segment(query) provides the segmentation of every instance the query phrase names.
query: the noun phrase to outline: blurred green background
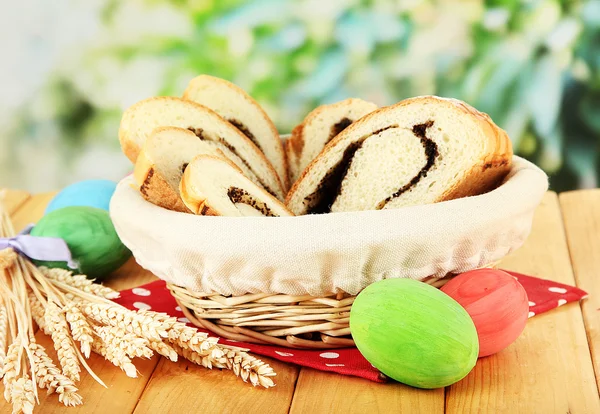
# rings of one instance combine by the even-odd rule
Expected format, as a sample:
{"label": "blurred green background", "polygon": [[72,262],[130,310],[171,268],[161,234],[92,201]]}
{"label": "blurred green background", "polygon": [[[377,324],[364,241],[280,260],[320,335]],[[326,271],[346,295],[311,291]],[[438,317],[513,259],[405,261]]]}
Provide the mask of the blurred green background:
{"label": "blurred green background", "polygon": [[137,101],[153,95],[181,95],[189,79],[202,72],[229,79],[251,93],[265,108],[283,134],[288,132],[315,106],[354,96],[387,106],[409,96],[435,94],[462,99],[488,114],[511,135],[516,152],[540,165],[551,177],[551,188],[558,191],[597,186],[600,175],[600,1],[539,1],[499,0],[453,1],[251,0],[140,0],[120,1],[26,0],[3,7],[0,28],[11,35],[0,40],[4,54],[0,108],[0,185],[34,191],[53,190],[80,179],[104,177],[118,180],[132,169],[118,146],[117,131],[122,111]]}

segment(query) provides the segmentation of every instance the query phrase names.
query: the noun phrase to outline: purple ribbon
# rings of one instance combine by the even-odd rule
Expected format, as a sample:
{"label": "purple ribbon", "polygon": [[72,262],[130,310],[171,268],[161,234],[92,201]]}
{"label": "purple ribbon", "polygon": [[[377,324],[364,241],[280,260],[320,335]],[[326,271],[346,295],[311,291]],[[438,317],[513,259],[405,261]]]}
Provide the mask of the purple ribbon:
{"label": "purple ribbon", "polygon": [[19,254],[31,259],[46,261],[56,261],[67,262],[68,267],[75,270],[78,266],[73,260],[68,246],[64,240],[60,238],[48,237],[39,237],[29,235],[34,225],[29,225],[16,236],[9,238],[0,238],[0,250],[11,248]]}

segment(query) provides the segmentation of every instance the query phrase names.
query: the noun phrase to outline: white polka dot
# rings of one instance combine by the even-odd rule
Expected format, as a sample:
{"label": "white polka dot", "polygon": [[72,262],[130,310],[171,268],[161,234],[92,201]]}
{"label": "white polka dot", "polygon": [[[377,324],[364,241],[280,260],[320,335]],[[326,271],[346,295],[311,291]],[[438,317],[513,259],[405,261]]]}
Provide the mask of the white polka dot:
{"label": "white polka dot", "polygon": [[557,287],[551,287],[547,289],[551,292],[565,294],[563,293],[567,293],[567,290],[563,288]]}
{"label": "white polka dot", "polygon": [[133,288],[132,291],[135,295],[142,296],[149,296],[151,295],[151,291],[147,289],[143,288]]}
{"label": "white polka dot", "polygon": [[134,302],[133,305],[136,308],[142,310],[150,310],[151,308],[151,306],[145,303],[141,302]]}
{"label": "white polka dot", "polygon": [[531,311],[528,313],[528,318],[530,318],[536,315],[535,314],[535,313]]}
{"label": "white polka dot", "polygon": [[325,353],[321,353],[320,355],[322,358],[333,359],[338,358],[339,356],[339,354],[334,352],[323,352]]}
{"label": "white polka dot", "polygon": [[291,353],[281,352],[279,351],[275,351],[275,353],[281,356],[287,357],[290,356],[295,356]]}
{"label": "white polka dot", "polygon": [[324,364],[328,367],[343,367],[346,365],[342,364]]}
{"label": "white polka dot", "polygon": [[182,310],[180,306],[178,306],[174,309],[177,311],[181,312]]}
{"label": "white polka dot", "polygon": [[530,307],[535,306],[536,306],[536,303],[535,302],[529,301],[528,304]]}
{"label": "white polka dot", "polygon": [[180,322],[184,323],[188,323],[190,322],[188,318],[184,317],[183,317],[176,319]]}
{"label": "white polka dot", "polygon": [[561,306],[567,303],[567,300],[563,299],[559,299],[558,302],[558,306]]}

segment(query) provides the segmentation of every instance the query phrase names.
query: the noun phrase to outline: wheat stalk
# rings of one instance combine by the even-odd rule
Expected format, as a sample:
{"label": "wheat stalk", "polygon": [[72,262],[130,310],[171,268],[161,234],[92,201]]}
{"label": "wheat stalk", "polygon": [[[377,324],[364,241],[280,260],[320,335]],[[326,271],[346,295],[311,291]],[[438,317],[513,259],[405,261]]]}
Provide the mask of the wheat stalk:
{"label": "wheat stalk", "polygon": [[30,303],[31,314],[33,319],[41,330],[47,335],[50,335],[50,331],[47,328],[45,320],[45,310],[44,306],[35,295],[31,291],[28,294],[29,305]]}
{"label": "wheat stalk", "polygon": [[49,269],[45,267],[39,267],[40,272],[48,279],[52,282],[58,282],[58,284],[65,284],[78,289],[84,292],[92,294],[96,296],[108,299],[114,299],[119,297],[119,292],[105,286],[93,282],[93,280],[89,279],[84,275],[75,275],[70,271],[64,269],[56,268]]}
{"label": "wheat stalk", "polygon": [[269,388],[274,386],[274,383],[271,377],[276,375],[272,367],[260,360],[244,352],[236,350],[229,350],[225,355],[227,366],[228,368],[233,370],[234,374],[239,377],[246,383],[250,379],[251,384],[255,386],[259,385],[265,388]]}
{"label": "wheat stalk", "polygon": [[143,358],[150,358],[153,354],[152,350],[148,347],[149,343],[147,339],[138,337],[119,328],[108,326],[102,327],[94,327],[94,331],[102,341],[106,347],[108,352],[123,352],[130,358],[140,357]]}
{"label": "wheat stalk", "polygon": [[0,378],[4,377],[3,376],[4,362],[6,355],[6,348],[8,341],[7,337],[8,321],[7,311],[5,306],[0,306]]}
{"label": "wheat stalk", "polygon": [[276,375],[270,366],[242,351],[225,349],[218,342],[218,338],[210,337],[206,334],[188,326],[165,314],[146,310],[134,311],[110,305],[91,303],[78,305],[86,315],[97,322],[119,328],[129,333],[148,339],[152,345],[166,340],[170,343],[170,347],[179,355],[199,365],[209,368],[215,367],[233,370],[236,375],[246,382],[250,380],[253,385],[260,385],[267,388],[273,386],[273,381],[268,377]]}
{"label": "wheat stalk", "polygon": [[126,355],[124,351],[120,350],[110,351],[102,341],[98,340],[93,342],[92,346],[92,350],[97,353],[103,356],[107,360],[123,370],[127,376],[133,378],[137,378],[137,370],[135,366],[132,362],[130,358]]}
{"label": "wheat stalk", "polygon": [[49,331],[51,332],[51,337],[53,341],[62,370],[63,374],[74,381],[79,381],[80,377],[80,368],[75,348],[72,340],[70,336],[69,329],[64,314],[61,309],[56,303],[49,301],[46,307],[45,316],[45,322]]}
{"label": "wheat stalk", "polygon": [[167,330],[170,323],[176,322],[176,318],[157,318],[151,314],[140,313],[126,309],[115,304],[85,303],[79,303],[77,304],[86,316],[101,324],[113,326],[117,327],[151,341],[161,341],[168,336]]}
{"label": "wheat stalk", "polygon": [[73,340],[80,342],[80,348],[82,353],[88,358],[89,358],[93,341],[92,333],[93,333],[92,329],[86,318],[78,307],[70,304],[63,308],[67,322],[69,323]]}
{"label": "wheat stalk", "polygon": [[74,406],[82,404],[82,399],[74,382],[63,374],[57,367],[41,345],[32,342],[29,346],[36,364],[36,375],[38,387],[42,389],[47,389],[48,394],[56,392],[59,396],[59,401],[67,406]]}
{"label": "wheat stalk", "polygon": [[28,375],[24,375],[12,383],[11,392],[11,398],[13,406],[12,414],[16,414],[20,413],[27,414],[32,414],[35,402],[34,384]]}
{"label": "wheat stalk", "polygon": [[184,349],[190,349],[202,355],[205,355],[218,346],[218,338],[213,337],[209,337],[206,333],[197,331],[195,328],[192,328],[181,322],[174,322],[168,331],[168,338],[171,343],[175,344]]}
{"label": "wheat stalk", "polygon": [[8,269],[13,266],[13,265],[17,258],[17,255],[12,248],[5,248],[7,249],[0,250],[0,270],[4,269]]}
{"label": "wheat stalk", "polygon": [[178,360],[178,352],[171,346],[161,341],[149,341],[148,347],[157,353],[169,359],[170,361],[175,362]]}
{"label": "wheat stalk", "polygon": [[12,342],[8,348],[7,356],[4,359],[3,381],[4,387],[4,396],[7,402],[12,402],[11,393],[11,389],[14,382],[20,370],[21,348],[21,344],[17,342]]}

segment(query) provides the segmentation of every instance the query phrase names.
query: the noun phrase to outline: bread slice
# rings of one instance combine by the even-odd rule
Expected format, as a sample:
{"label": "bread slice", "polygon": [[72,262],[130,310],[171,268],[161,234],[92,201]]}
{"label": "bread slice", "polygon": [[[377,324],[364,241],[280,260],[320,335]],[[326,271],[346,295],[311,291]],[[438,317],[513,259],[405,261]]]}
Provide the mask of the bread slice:
{"label": "bread slice", "polygon": [[123,151],[131,161],[135,162],[143,145],[150,134],[156,127],[167,126],[172,126],[192,130],[200,140],[218,142],[227,147],[242,160],[258,179],[264,189],[283,200],[285,193],[277,174],[262,152],[243,134],[236,128],[213,111],[199,104],[178,98],[170,97],[158,97],[144,100],[127,109],[124,113],[120,124],[119,137]]}
{"label": "bread slice", "polygon": [[179,185],[183,172],[191,160],[197,155],[204,154],[228,158],[236,164],[250,180],[256,183],[260,182],[243,161],[224,145],[218,142],[200,140],[195,134],[188,130],[175,127],[159,127],[154,130],[144,144],[135,164],[134,176],[139,186],[140,191],[144,198],[156,205],[172,210],[184,212],[190,212],[181,199],[179,193]]}
{"label": "bread slice", "polygon": [[486,192],[497,186],[511,168],[512,148],[509,137],[485,114],[458,100],[426,96],[404,100],[394,105],[376,110],[354,123],[337,136],[305,170],[288,194],[286,204],[296,215],[318,213],[386,209],[437,202]]}
{"label": "bread slice", "polygon": [[288,168],[291,183],[296,181],[304,169],[321,151],[325,145],[353,122],[378,108],[376,104],[355,98],[351,98],[333,104],[321,105],[308,114],[301,124],[293,129],[291,137],[286,143],[286,149],[288,160]]}
{"label": "bread slice", "polygon": [[222,79],[206,75],[201,75],[191,80],[183,95],[183,98],[199,103],[213,110],[235,126],[261,149],[278,174],[286,190],[289,188],[286,160],[282,143],[276,128],[271,120],[258,103],[242,89],[234,84]]}
{"label": "bread slice", "polygon": [[227,159],[208,155],[199,155],[192,160],[185,170],[180,185],[180,192],[184,203],[194,214],[214,216],[259,216],[276,217],[293,215],[282,203],[244,176],[242,172],[234,163]]}

